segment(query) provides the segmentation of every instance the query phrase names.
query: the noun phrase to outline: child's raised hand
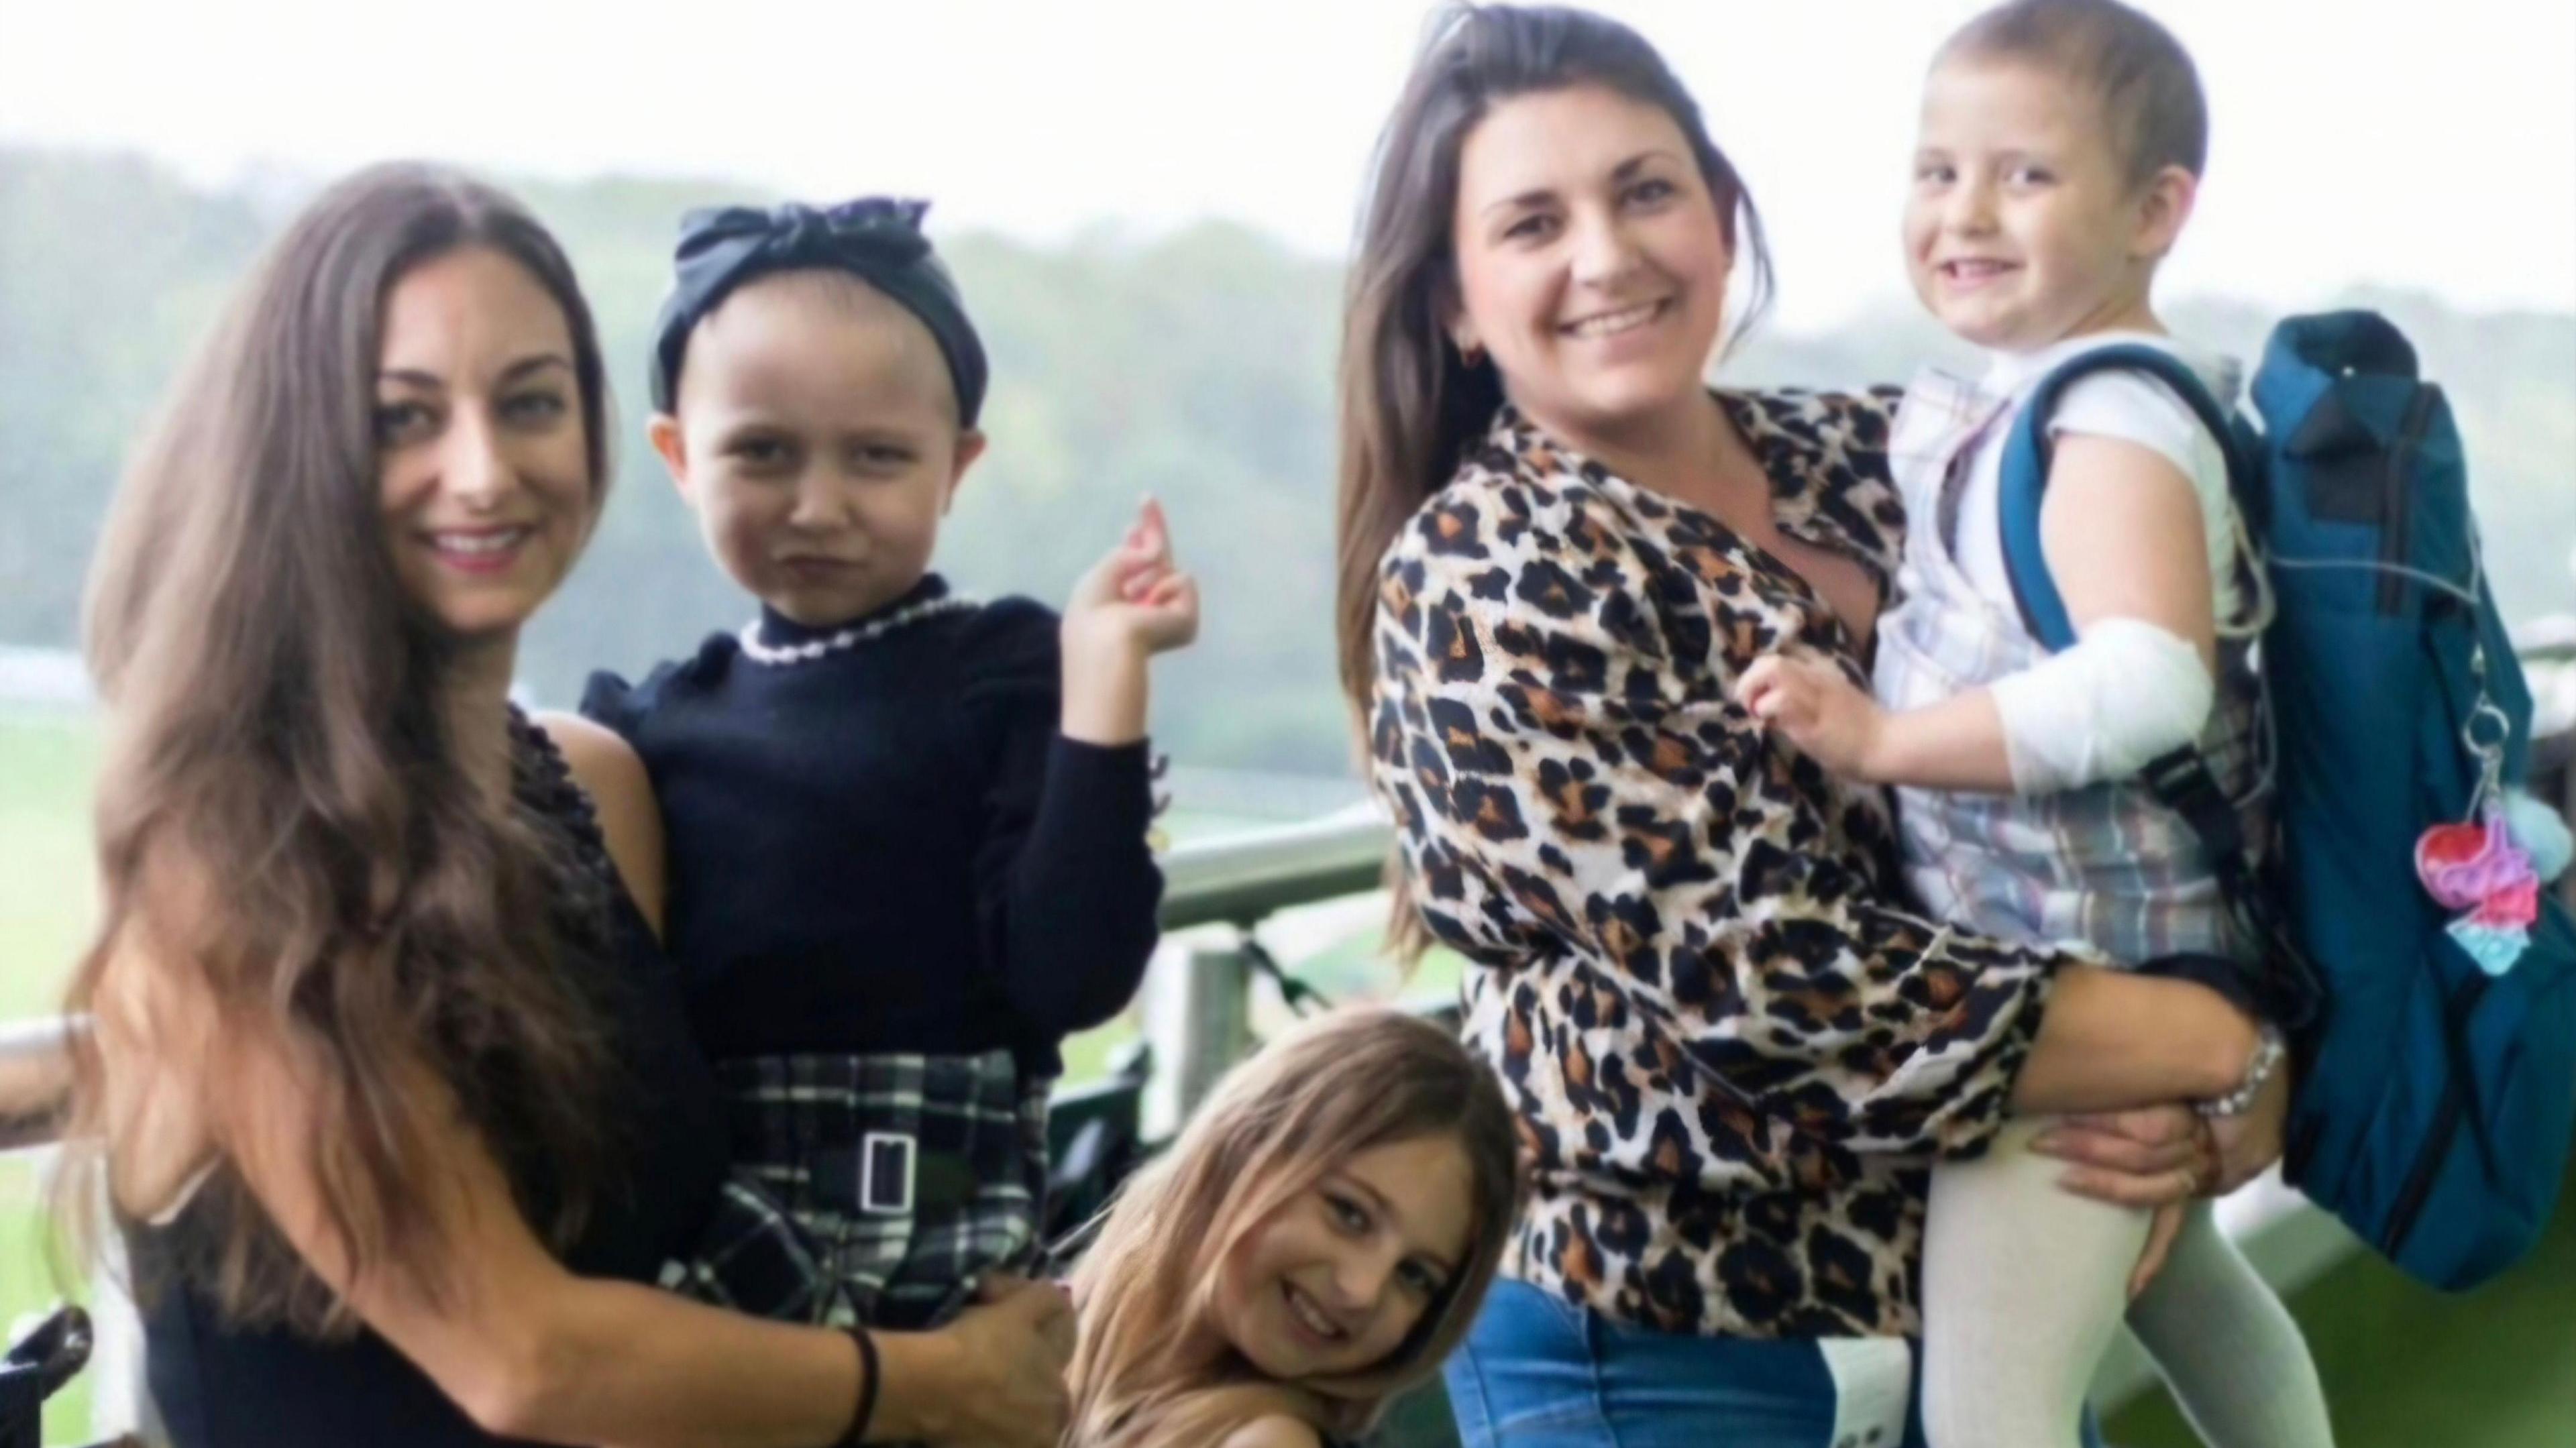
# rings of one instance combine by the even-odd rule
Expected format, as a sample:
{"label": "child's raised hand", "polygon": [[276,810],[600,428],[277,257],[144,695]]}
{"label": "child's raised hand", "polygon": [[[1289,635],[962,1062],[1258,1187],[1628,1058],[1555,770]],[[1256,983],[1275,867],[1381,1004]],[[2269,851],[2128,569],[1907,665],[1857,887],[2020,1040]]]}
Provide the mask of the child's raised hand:
{"label": "child's raised hand", "polygon": [[1808,654],[1773,654],[1759,658],[1739,676],[1732,691],[1732,698],[1831,773],[1844,777],[1865,778],[1887,716],[1875,699],[1852,684],[1837,665]]}
{"label": "child's raised hand", "polygon": [[1069,739],[1106,746],[1122,746],[1143,737],[1146,722],[1147,660],[1153,654],[1185,646],[1195,639],[1199,624],[1199,601],[1195,579],[1175,566],[1167,521],[1159,505],[1148,499],[1119,546],[1082,576],[1068,601],[1062,621],[1063,677],[1062,729]]}
{"label": "child's raised hand", "polygon": [[1064,632],[1068,651],[1124,650],[1140,657],[1184,647],[1195,639],[1199,625],[1199,600],[1195,579],[1175,565],[1168,523],[1158,502],[1148,498],[1119,546],[1088,570],[1076,584],[1064,614]]}

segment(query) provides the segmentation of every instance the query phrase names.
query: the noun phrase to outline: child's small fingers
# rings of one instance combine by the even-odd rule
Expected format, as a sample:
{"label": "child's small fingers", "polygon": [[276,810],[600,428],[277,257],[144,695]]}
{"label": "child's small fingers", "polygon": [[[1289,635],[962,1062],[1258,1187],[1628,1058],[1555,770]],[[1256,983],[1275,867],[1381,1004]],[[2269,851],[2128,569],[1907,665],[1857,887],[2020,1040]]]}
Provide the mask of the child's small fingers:
{"label": "child's small fingers", "polygon": [[1166,546],[1167,528],[1158,506],[1148,497],[1140,503],[1127,535],[1130,545],[1140,552],[1149,553],[1159,552]]}
{"label": "child's small fingers", "polygon": [[1170,564],[1172,560],[1172,540],[1140,522],[1118,547],[1118,561],[1129,567],[1142,567],[1146,564]]}
{"label": "child's small fingers", "polygon": [[1758,711],[1763,717],[1779,719],[1798,718],[1812,713],[1813,692],[1793,674],[1784,671],[1776,677],[1765,681],[1755,696]]}
{"label": "child's small fingers", "polygon": [[1168,563],[1158,560],[1145,560],[1133,564],[1120,576],[1120,590],[1123,596],[1131,600],[1142,599],[1174,574]]}

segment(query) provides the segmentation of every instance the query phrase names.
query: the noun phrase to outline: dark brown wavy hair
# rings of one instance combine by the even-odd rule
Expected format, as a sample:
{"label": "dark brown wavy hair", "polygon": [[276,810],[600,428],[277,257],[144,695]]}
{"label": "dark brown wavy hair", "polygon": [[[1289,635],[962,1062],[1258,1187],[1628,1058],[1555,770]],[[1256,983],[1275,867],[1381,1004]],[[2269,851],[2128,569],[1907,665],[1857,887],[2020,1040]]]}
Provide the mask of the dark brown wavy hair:
{"label": "dark brown wavy hair", "polygon": [[[94,817],[105,917],[68,993],[72,1012],[92,1010],[111,961],[146,968],[217,1011],[194,1088],[222,1145],[239,1127],[226,1083],[251,1051],[289,1061],[312,1094],[304,1163],[356,1274],[414,1271],[427,1259],[431,1113],[449,1108],[404,1085],[434,1075],[505,1160],[546,1162],[549,1179],[520,1204],[559,1243],[578,1228],[611,1150],[599,1105],[611,1065],[600,1004],[550,927],[566,890],[564,848],[532,820],[476,786],[459,757],[446,702],[457,647],[399,584],[380,509],[375,390],[386,299],[421,264],[465,248],[486,247],[517,262],[560,306],[570,335],[594,498],[606,488],[607,398],[595,325],[562,249],[530,212],[497,190],[443,169],[405,163],[367,169],[328,189],[285,229],[187,369],[119,488],[88,586],[86,648],[111,724]],[[198,1198],[175,1271],[203,1285],[234,1317],[329,1333],[350,1326],[344,1307],[292,1253],[225,1162]],[[99,1139],[109,1130],[96,1048],[77,1048],[68,1140]]]}
{"label": "dark brown wavy hair", "polygon": [[[1696,103],[1651,44],[1624,24],[1577,8],[1460,5],[1439,12],[1374,154],[1354,262],[1348,276],[1340,367],[1336,617],[1339,675],[1364,743],[1375,662],[1373,636],[1381,559],[1401,528],[1456,471],[1464,446],[1486,428],[1503,399],[1502,379],[1490,358],[1468,363],[1450,343],[1445,324],[1459,303],[1453,230],[1462,151],[1468,136],[1497,104],[1519,96],[1593,84],[1666,112],[1684,135],[1717,208],[1727,244],[1750,258],[1750,294],[1733,334],[1740,336],[1766,308],[1772,268],[1760,218],[1740,174],[1709,134]],[[1396,873],[1393,941],[1409,957],[1427,943]]]}

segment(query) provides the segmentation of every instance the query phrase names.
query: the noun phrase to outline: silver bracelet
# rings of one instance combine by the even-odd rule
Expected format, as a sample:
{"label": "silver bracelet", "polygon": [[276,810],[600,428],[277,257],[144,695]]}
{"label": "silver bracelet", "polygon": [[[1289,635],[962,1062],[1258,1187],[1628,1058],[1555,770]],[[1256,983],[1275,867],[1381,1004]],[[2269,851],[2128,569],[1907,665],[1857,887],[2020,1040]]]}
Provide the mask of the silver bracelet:
{"label": "silver bracelet", "polygon": [[2222,1096],[2196,1103],[2196,1110],[2205,1117],[2219,1119],[2241,1116],[2247,1112],[2287,1056],[2286,1040],[2279,1028],[2268,1022],[2258,1023],[2258,1042],[2247,1062],[2243,1076],[2236,1088]]}

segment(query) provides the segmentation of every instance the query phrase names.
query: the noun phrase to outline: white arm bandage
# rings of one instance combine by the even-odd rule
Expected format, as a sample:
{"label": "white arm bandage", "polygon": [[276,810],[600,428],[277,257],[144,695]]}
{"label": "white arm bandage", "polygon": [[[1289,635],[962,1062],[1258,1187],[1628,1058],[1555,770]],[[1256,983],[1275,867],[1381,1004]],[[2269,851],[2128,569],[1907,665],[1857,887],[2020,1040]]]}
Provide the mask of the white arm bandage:
{"label": "white arm bandage", "polygon": [[2214,680],[2193,644],[2159,626],[2130,618],[2111,618],[2089,626],[2074,647],[1992,685],[2016,792],[2026,794],[2048,793],[2130,776],[2158,756],[2199,739],[2215,700]]}

